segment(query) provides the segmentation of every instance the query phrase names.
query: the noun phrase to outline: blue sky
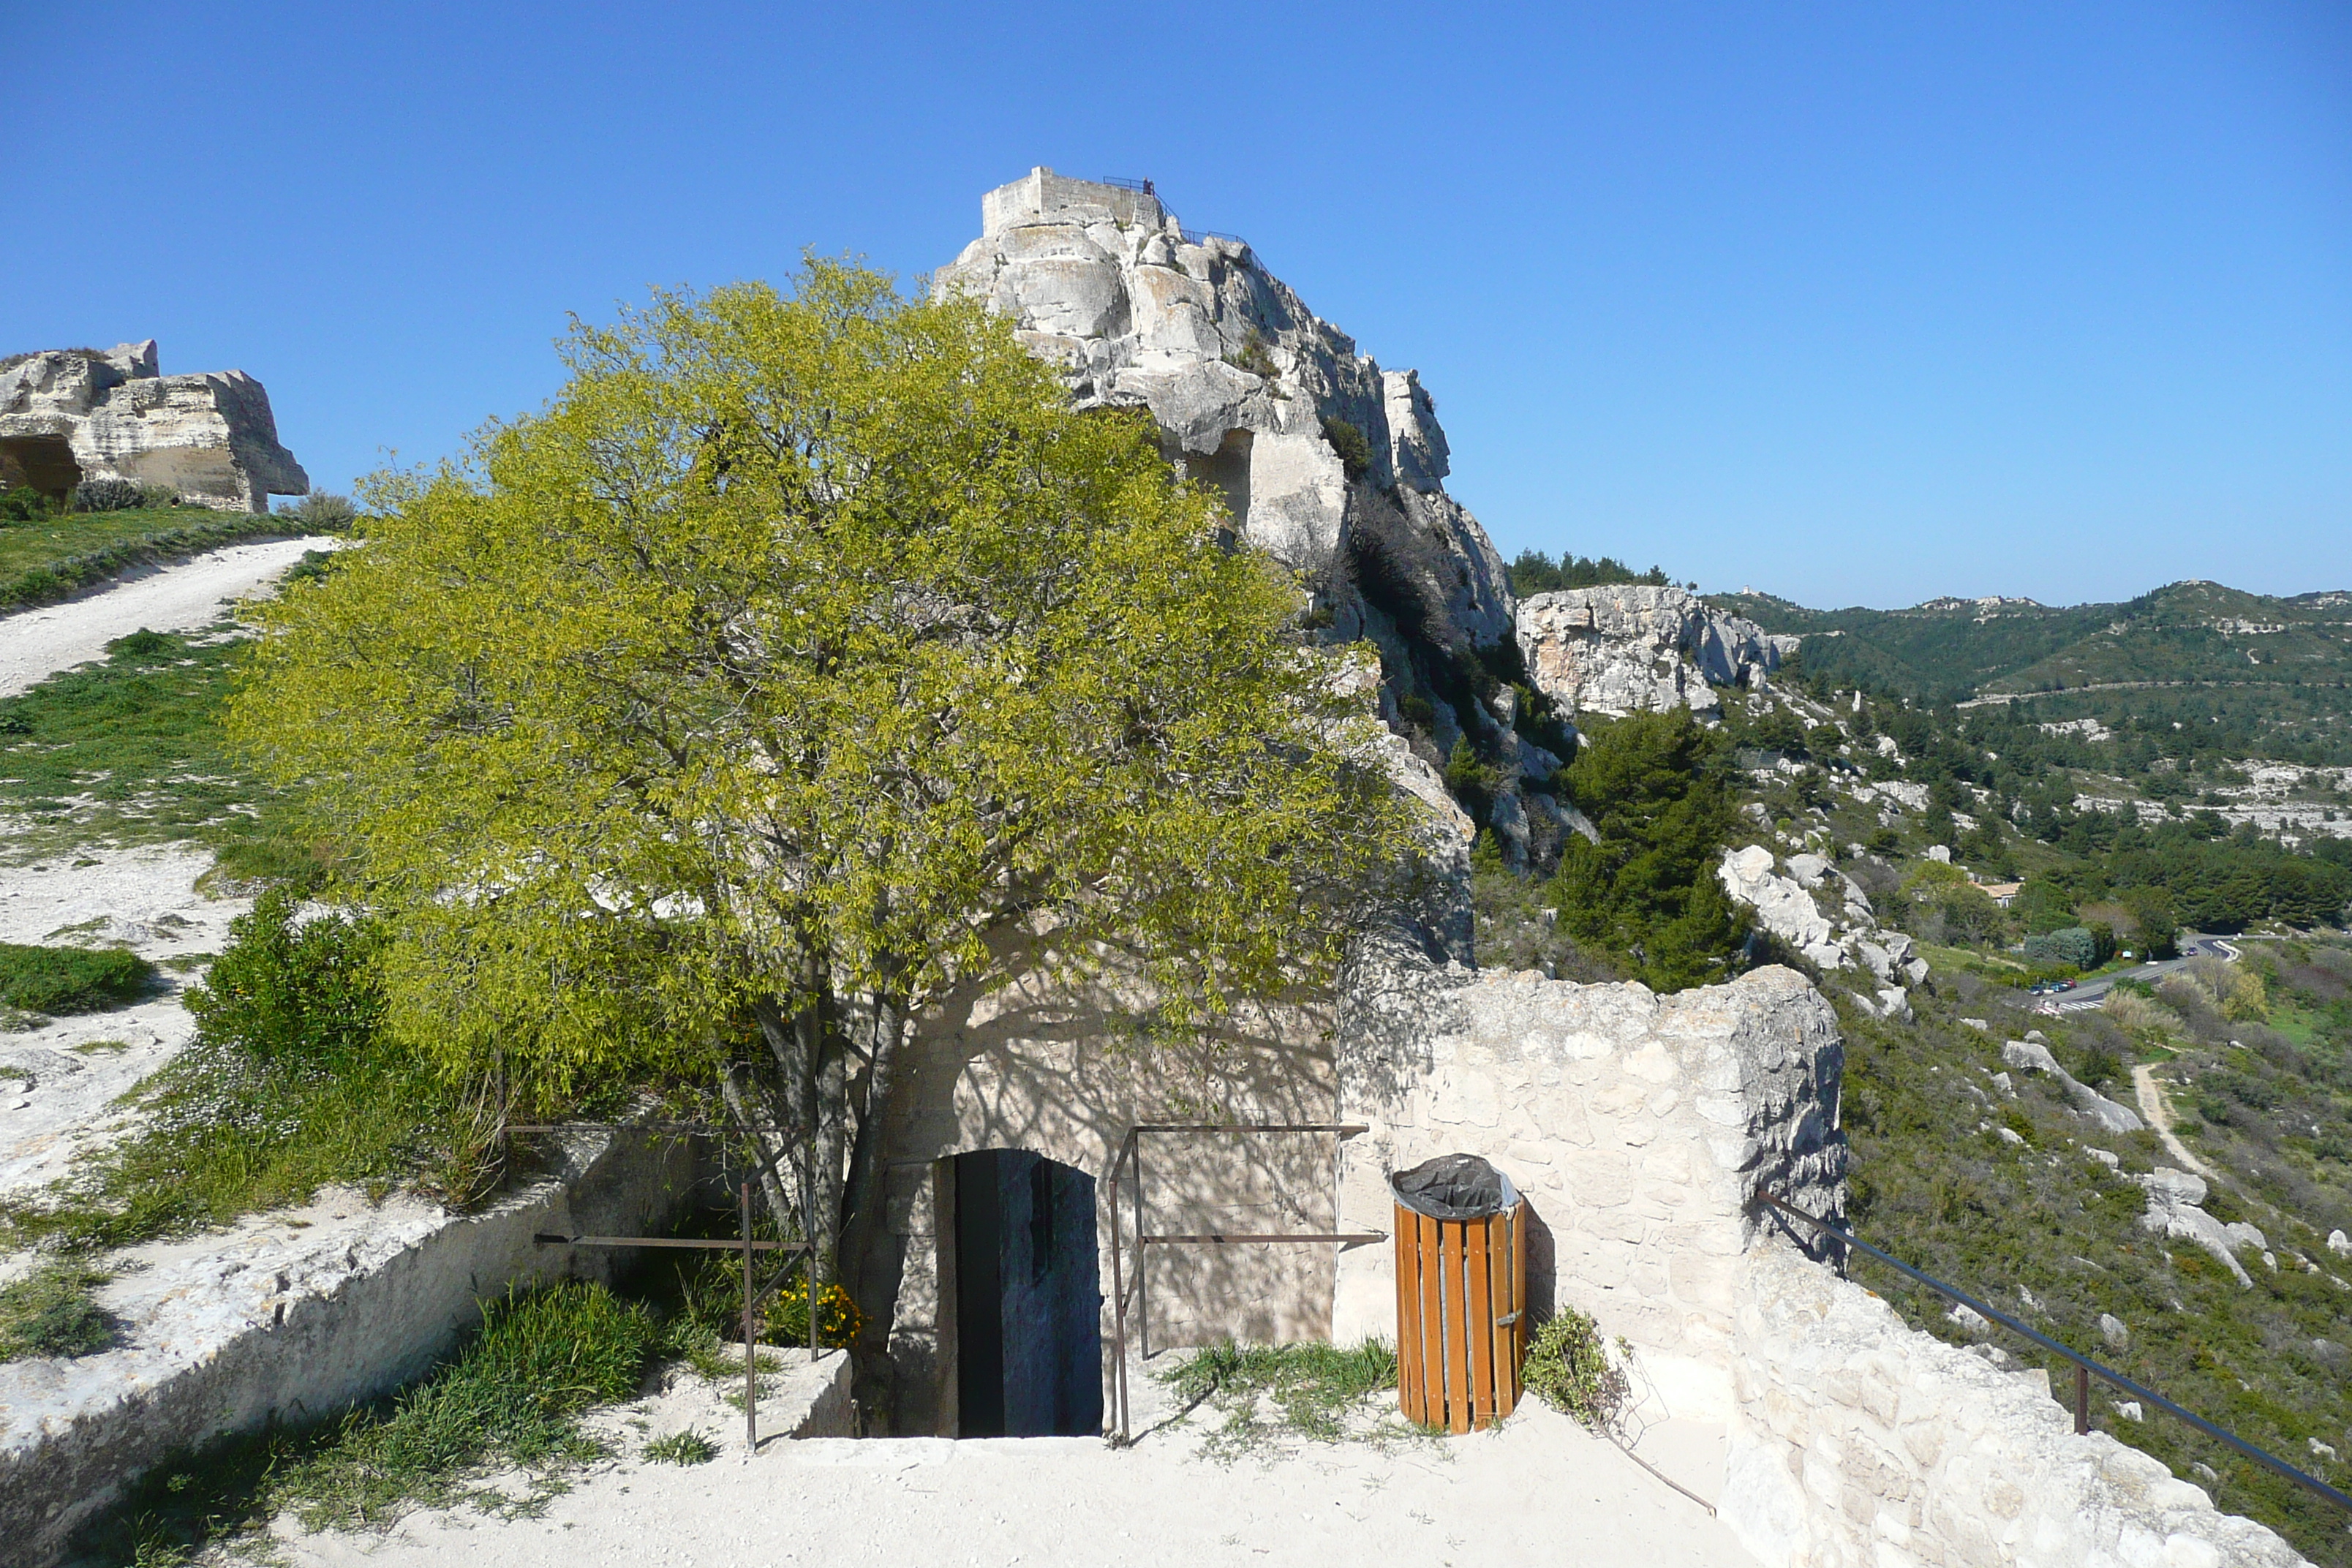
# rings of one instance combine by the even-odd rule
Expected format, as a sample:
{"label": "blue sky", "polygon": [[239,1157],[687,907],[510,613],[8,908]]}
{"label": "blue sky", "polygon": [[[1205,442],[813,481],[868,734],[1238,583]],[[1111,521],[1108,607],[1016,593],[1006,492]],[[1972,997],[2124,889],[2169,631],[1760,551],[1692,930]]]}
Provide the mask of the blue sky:
{"label": "blue sky", "polygon": [[904,276],[944,263],[977,231],[979,193],[1043,163],[1072,174],[1148,174],[1188,224],[1246,236],[1271,267],[1388,367],[1419,366],[1454,444],[1454,489],[1504,547],[1614,553],[1719,589],[1751,584],[1815,605],[1906,605],[1942,592],[2110,600],[2189,575],[2276,594],[2352,586],[2352,8],[2336,0],[2241,0],[2241,4],[1131,7],[238,5],[0,5],[0,57],[11,83],[0,350],[158,337],[167,372],[243,367],[269,386],[285,441],[330,489],[384,462],[436,459],[486,417],[535,407],[558,384],[551,338],[647,287],[783,274],[803,248],[857,252]]}

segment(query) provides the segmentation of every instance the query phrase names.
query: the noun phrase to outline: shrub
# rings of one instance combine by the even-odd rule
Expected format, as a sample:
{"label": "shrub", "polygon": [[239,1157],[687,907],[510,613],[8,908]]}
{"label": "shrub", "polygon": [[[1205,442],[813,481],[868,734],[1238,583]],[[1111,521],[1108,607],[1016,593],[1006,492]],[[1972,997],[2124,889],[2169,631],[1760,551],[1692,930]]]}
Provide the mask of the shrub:
{"label": "shrub", "polygon": [[68,1260],[47,1265],[0,1289],[0,1363],[32,1357],[77,1357],[107,1349],[113,1341],[113,1323],[91,1298],[92,1290],[110,1277],[80,1262]]}
{"label": "shrub", "polygon": [[135,482],[125,479],[109,477],[81,480],[72,491],[70,510],[76,512],[95,513],[134,510],[142,503],[142,488]]}
{"label": "shrub", "polygon": [[123,950],[0,944],[0,1005],[30,1012],[55,1015],[91,1012],[136,1000],[155,985],[158,974],[152,964]]}
{"label": "shrub", "polygon": [[[1537,1331],[1522,1368],[1523,1386],[1591,1429],[1610,1422],[1629,1395],[1629,1385],[1622,1367],[1612,1359],[1591,1316],[1571,1308],[1560,1310]],[[1622,1355],[1627,1347],[1621,1338],[1617,1345]]]}
{"label": "shrub", "polygon": [[1341,460],[1347,479],[1352,483],[1368,472],[1373,458],[1364,432],[1352,423],[1336,416],[1326,416],[1321,423],[1325,437]]}
{"label": "shrub", "polygon": [[147,509],[166,509],[177,506],[180,500],[180,494],[173,486],[152,483],[143,483],[139,486],[139,506]]}
{"label": "shrub", "polygon": [[2099,963],[2098,942],[2094,932],[2077,925],[2054,931],[2028,935],[2024,941],[2023,952],[2029,963],[2066,964],[2080,970],[2093,969]]}
{"label": "shrub", "polygon": [[283,509],[281,514],[299,521],[307,529],[327,532],[340,531],[352,526],[360,516],[355,504],[347,497],[331,492],[313,491]]}
{"label": "shrub", "polygon": [[478,1174],[457,1167],[481,1152],[467,1142],[477,1118],[461,1087],[445,1083],[379,1026],[383,1008],[373,969],[380,938],[371,925],[328,914],[296,926],[292,897],[277,889],[231,925],[232,941],[186,1002],[198,1021],[193,1043],[136,1090],[146,1116],[135,1133],[106,1150],[37,1202],[10,1203],[0,1214],[19,1243],[53,1237],[73,1246],[119,1246],[232,1221],[243,1215],[308,1201],[323,1185],[352,1182],[383,1189],[400,1178],[428,1175],[442,1191],[469,1193],[481,1184]]}
{"label": "shrub", "polygon": [[44,521],[54,514],[55,507],[49,497],[30,486],[20,486],[0,495],[0,524]]}

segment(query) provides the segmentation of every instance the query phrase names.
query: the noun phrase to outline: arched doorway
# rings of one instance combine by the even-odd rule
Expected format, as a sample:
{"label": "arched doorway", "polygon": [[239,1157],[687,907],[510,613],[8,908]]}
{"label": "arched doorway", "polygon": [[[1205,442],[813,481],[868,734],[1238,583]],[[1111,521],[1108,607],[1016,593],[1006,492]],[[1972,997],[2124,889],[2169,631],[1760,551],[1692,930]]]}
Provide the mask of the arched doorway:
{"label": "arched doorway", "polygon": [[943,1336],[954,1357],[955,1433],[961,1436],[1097,1436],[1102,1429],[1101,1301],[1094,1178],[1082,1170],[1021,1150],[983,1150],[941,1161],[940,1196],[952,1207],[942,1237],[951,1241],[952,1257],[941,1258],[943,1318],[952,1313],[951,1334]]}

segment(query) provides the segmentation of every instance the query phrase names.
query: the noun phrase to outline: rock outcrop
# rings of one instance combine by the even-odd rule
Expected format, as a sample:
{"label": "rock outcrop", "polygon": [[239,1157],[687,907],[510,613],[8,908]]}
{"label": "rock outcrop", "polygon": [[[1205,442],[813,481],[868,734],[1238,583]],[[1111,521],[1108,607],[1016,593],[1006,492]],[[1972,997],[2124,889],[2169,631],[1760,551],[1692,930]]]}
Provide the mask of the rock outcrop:
{"label": "rock outcrop", "polygon": [[1721,613],[1681,588],[1649,584],[1616,584],[1535,594],[1517,606],[1516,632],[1523,659],[1538,688],[1571,714],[1590,711],[1613,715],[1685,706],[1710,713],[1719,707],[1713,687],[1756,685],[1798,647],[1797,637],[1767,633],[1752,622]]}
{"label": "rock outcrop", "polygon": [[266,512],[270,494],[308,494],[308,476],[278,439],[267,392],[243,371],[163,376],[159,372],[156,343],[150,340],[105,350],[40,351],[0,362],[0,489],[26,485],[61,497],[83,480],[110,478],[169,488],[186,502],[224,510]]}
{"label": "rock outcrop", "polygon": [[2147,1192],[2147,1208],[2141,1218],[2142,1228],[2169,1238],[2191,1241],[2208,1251],[2229,1269],[2242,1288],[2252,1288],[2252,1280],[2234,1254],[2241,1248],[2252,1248],[2273,1269],[2277,1263],[2261,1229],[2244,1222],[2223,1223],[2200,1207],[2208,1194],[2207,1184],[2198,1175],[2160,1165],[2147,1174],[2131,1177]]}
{"label": "rock outcrop", "polygon": [[1432,398],[1412,370],[1385,370],[1265,268],[1246,241],[1186,230],[1150,188],[1068,178],[1043,167],[982,197],[982,233],[932,279],[937,294],[974,293],[1012,321],[1022,342],[1061,370],[1081,406],[1135,406],[1150,411],[1171,462],[1222,494],[1238,533],[1299,572],[1309,595],[1308,622],[1334,644],[1369,639],[1381,651],[1381,715],[1424,761],[1442,768],[1463,740],[1489,771],[1481,826],[1494,828],[1512,861],[1541,858],[1571,825],[1549,794],[1527,785],[1548,782],[1563,759],[1518,731],[1534,729],[1514,701],[1516,605],[1500,557],[1477,520],[1444,490],[1450,454]]}
{"label": "rock outcrop", "polygon": [[1513,605],[1500,558],[1476,520],[1444,492],[1449,451],[1431,398],[1412,371],[1386,371],[1264,268],[1245,241],[1187,231],[1150,191],[1068,178],[1043,168],[982,196],[983,234],[933,279],[937,292],[976,291],[1013,321],[1024,343],[1064,370],[1080,404],[1143,406],[1154,416],[1171,460],[1222,491],[1241,534],[1329,588],[1328,610],[1344,622],[1365,609],[1346,592],[1369,555],[1388,578],[1353,597],[1376,600],[1391,592],[1406,603],[1370,606],[1450,649],[1495,645],[1511,637]]}
{"label": "rock outcrop", "polygon": [[[2137,1114],[2070,1076],[2056,1060],[2037,1031],[2032,1031],[2028,1039],[2005,1042],[2002,1052],[2005,1064],[2019,1070],[2042,1073],[2055,1081],[2074,1110],[2105,1131],[2117,1133],[2144,1131],[2144,1124]],[[2203,1189],[2200,1181],[2198,1198],[2192,1201],[2201,1201]]]}
{"label": "rock outcrop", "polygon": [[1867,895],[1823,856],[1807,853],[1789,857],[1786,874],[1777,871],[1774,853],[1766,846],[1753,844],[1725,853],[1717,876],[1731,899],[1751,910],[1760,928],[1823,972],[1859,971],[1853,991],[1856,1003],[1881,1016],[1909,1017],[1908,986],[1925,980],[1928,969],[1909,935],[1880,928]]}

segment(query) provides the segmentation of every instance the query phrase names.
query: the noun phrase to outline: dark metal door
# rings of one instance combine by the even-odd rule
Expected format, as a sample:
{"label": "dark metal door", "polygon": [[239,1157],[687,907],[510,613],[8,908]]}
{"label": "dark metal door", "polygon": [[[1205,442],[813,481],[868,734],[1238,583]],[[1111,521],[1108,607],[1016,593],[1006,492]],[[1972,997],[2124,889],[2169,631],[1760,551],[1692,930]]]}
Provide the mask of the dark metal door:
{"label": "dark metal door", "polygon": [[959,1432],[963,1436],[1098,1436],[1102,1414],[1099,1283],[1094,1179],[1082,1170],[1023,1151],[990,1149],[954,1158]]}

